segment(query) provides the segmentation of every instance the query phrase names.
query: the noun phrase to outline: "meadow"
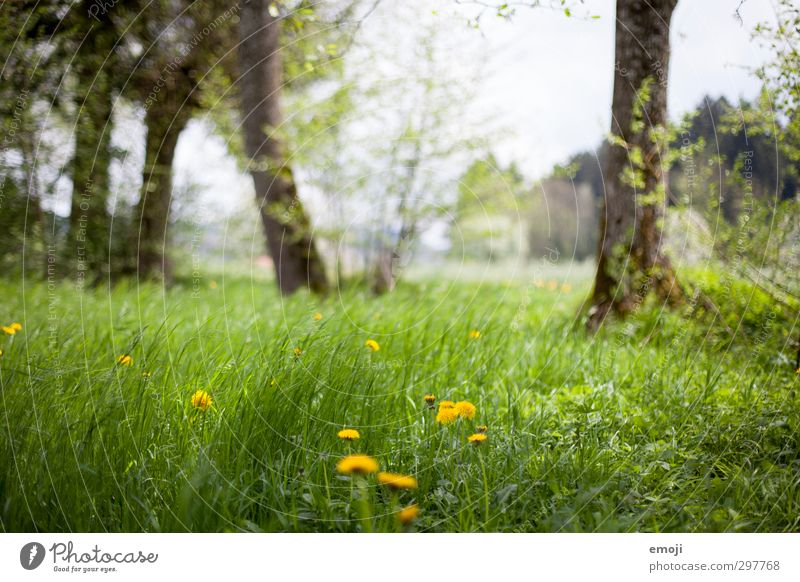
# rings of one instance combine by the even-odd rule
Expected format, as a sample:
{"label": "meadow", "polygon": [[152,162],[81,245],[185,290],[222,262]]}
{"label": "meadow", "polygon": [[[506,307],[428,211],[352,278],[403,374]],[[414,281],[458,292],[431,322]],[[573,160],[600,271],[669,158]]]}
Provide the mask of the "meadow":
{"label": "meadow", "polygon": [[[0,525],[3,531],[211,531],[437,531],[441,532],[796,531],[800,528],[800,459],[798,385],[782,311],[750,288],[705,272],[693,278],[723,309],[721,315],[687,307],[671,312],[647,303],[631,318],[588,335],[578,310],[589,289],[588,280],[518,280],[502,283],[415,280],[380,298],[354,288],[321,299],[301,294],[281,299],[272,285],[242,277],[184,280],[172,288],[131,284],[76,291],[70,282],[0,281],[2,323],[20,322],[22,329],[0,335]],[[382,470],[414,478],[379,476],[357,459],[349,468],[336,464],[350,454],[369,455]],[[476,409],[451,417],[441,413],[441,401],[470,402]],[[342,429],[357,430],[359,439],[340,439]]]}

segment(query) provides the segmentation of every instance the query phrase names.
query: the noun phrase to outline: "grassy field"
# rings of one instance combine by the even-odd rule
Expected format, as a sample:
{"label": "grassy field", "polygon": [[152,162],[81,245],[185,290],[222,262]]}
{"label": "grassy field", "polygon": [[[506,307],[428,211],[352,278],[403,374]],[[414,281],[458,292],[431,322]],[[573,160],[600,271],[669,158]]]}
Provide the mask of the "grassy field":
{"label": "grassy field", "polygon": [[[67,284],[0,282],[2,323],[21,322],[23,330],[0,337],[0,424],[0,525],[4,531],[599,531],[797,531],[800,527],[799,381],[781,328],[782,314],[752,294],[726,300],[726,325],[701,313],[665,312],[648,305],[630,320],[587,336],[575,314],[589,286],[545,281],[493,284],[417,282],[379,299],[354,291],[321,300],[301,295],[281,300],[271,285],[242,279],[213,282],[205,279],[169,289],[125,286],[77,293]],[[418,488],[395,491],[379,484],[374,474],[363,477],[337,473],[336,462],[349,453],[371,454],[383,470],[415,476]],[[475,404],[476,416],[441,426],[424,395]],[[416,503],[417,518],[401,525],[396,512]],[[478,446],[467,441],[478,425],[487,425],[487,439]],[[359,430],[359,440],[345,442],[336,436],[343,427]],[[706,276],[708,292],[721,294],[722,284]],[[364,346],[369,338],[380,344],[377,352]],[[130,355],[130,366],[117,362],[121,355]],[[199,389],[212,399],[194,398]]]}

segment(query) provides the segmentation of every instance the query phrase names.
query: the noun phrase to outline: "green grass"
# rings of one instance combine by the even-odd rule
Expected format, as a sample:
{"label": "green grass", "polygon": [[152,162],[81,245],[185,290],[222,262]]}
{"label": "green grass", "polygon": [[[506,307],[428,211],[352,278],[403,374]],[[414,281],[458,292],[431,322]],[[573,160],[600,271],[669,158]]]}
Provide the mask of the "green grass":
{"label": "green grass", "polygon": [[[68,284],[0,282],[2,323],[23,322],[23,332],[0,338],[0,426],[0,526],[6,531],[394,531],[396,509],[416,501],[421,511],[412,529],[423,531],[791,531],[800,530],[800,470],[798,382],[777,324],[760,334],[763,318],[749,318],[737,329],[734,340],[706,317],[691,320],[685,312],[664,312],[652,307],[591,337],[575,316],[588,287],[579,284],[566,293],[521,284],[411,283],[380,299],[353,291],[321,300],[302,295],[281,300],[269,284],[241,279],[193,290],[190,282],[172,289],[122,286],[78,293]],[[335,473],[335,464],[349,449],[374,456],[385,470],[416,475],[420,488],[391,495],[370,478],[364,484]],[[453,400],[468,399],[478,407],[476,419],[438,427],[422,399],[426,393]],[[197,388],[210,391],[215,405],[205,413],[191,409],[190,398]],[[489,425],[488,442],[478,447],[466,443],[475,423]],[[350,445],[336,438],[342,427],[358,428],[362,438]],[[123,352],[134,357],[130,368],[115,364]],[[382,345],[374,354],[363,347],[370,337]],[[483,332],[477,341],[467,337],[472,328]]]}

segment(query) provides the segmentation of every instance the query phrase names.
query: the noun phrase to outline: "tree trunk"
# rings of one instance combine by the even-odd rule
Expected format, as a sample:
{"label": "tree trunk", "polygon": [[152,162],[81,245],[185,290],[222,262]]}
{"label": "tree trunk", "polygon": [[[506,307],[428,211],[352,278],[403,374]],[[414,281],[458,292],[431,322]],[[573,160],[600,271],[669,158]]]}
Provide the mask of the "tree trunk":
{"label": "tree trunk", "polygon": [[[87,277],[90,284],[97,284],[110,273],[110,218],[107,207],[110,186],[109,171],[111,160],[110,147],[112,124],[114,77],[117,73],[114,46],[116,39],[115,31],[108,14],[101,17],[102,22],[98,24],[83,11],[78,29],[85,37],[74,59],[78,89],[76,97],[75,148],[72,170],[73,189],[72,193],[69,238],[66,260],[67,270],[76,274],[81,285]],[[83,10],[83,4],[74,10]]]}
{"label": "tree trunk", "polygon": [[407,209],[405,199],[402,199],[399,209],[399,213],[403,221],[397,239],[388,243],[382,239],[379,247],[378,258],[373,279],[372,291],[379,295],[393,291],[404,269],[408,251],[416,232],[416,226],[414,219],[406,216]]}
{"label": "tree trunk", "polygon": [[147,129],[145,162],[141,196],[134,213],[133,234],[137,251],[136,264],[139,278],[162,280],[167,283],[171,280],[172,270],[167,251],[169,246],[168,218],[172,192],[172,167],[177,141],[192,113],[185,100],[186,92],[171,88],[152,103],[146,114],[145,121]]}
{"label": "tree trunk", "polygon": [[[397,239],[392,241],[387,241],[388,233],[382,233],[378,249],[378,257],[373,278],[372,290],[376,294],[381,294],[393,291],[402,272],[403,268],[404,256],[410,246],[417,229],[416,220],[411,209],[411,196],[413,192],[421,156],[421,140],[417,139],[415,143],[413,153],[410,160],[406,164],[406,174],[399,187],[400,197],[396,213],[400,219],[401,224]],[[396,164],[396,160],[398,143],[392,153],[392,167]]]}
{"label": "tree trunk", "polygon": [[[670,262],[662,250],[663,241],[662,224],[666,200],[664,140],[658,139],[658,131],[667,125],[667,76],[669,64],[669,22],[678,0],[652,0],[646,3],[635,0],[617,0],[616,13],[615,69],[611,132],[617,139],[611,144],[605,170],[606,177],[604,210],[601,214],[598,264],[588,326],[595,330],[611,312],[623,315],[635,310],[651,291],[671,303],[679,302],[683,296]],[[634,181],[624,178],[624,173],[634,168],[639,178]]]}
{"label": "tree trunk", "polygon": [[379,250],[375,268],[373,273],[372,292],[378,295],[387,293],[394,290],[396,281],[394,273],[394,267],[395,261],[399,258],[395,254],[393,248],[389,245],[382,244]]}
{"label": "tree trunk", "polygon": [[[80,281],[88,277],[90,284],[97,284],[109,271],[108,258],[110,234],[110,222],[107,206],[109,187],[110,146],[112,103],[109,84],[104,81],[105,75],[100,73],[91,89],[86,82],[87,91],[85,101],[78,103],[79,109],[75,127],[75,148],[72,172],[73,189],[71,202],[69,254],[66,258],[70,266],[68,270],[76,273]],[[85,76],[95,75],[93,70],[83,70]]]}
{"label": "tree trunk", "polygon": [[243,4],[240,17],[240,44],[238,49],[240,65],[240,91],[246,154],[250,159],[250,172],[253,178],[256,196],[267,241],[268,250],[274,262],[279,290],[284,294],[289,294],[304,286],[315,292],[325,292],[328,286],[323,264],[311,235],[310,222],[298,197],[292,173],[286,162],[282,143],[275,133],[281,126],[283,118],[280,102],[280,93],[283,81],[280,39],[281,21],[269,13],[270,0],[252,0]]}
{"label": "tree trunk", "polygon": [[737,186],[728,185],[724,197],[721,202],[721,207],[723,216],[728,223],[732,225],[737,225],[742,205],[742,193]]}

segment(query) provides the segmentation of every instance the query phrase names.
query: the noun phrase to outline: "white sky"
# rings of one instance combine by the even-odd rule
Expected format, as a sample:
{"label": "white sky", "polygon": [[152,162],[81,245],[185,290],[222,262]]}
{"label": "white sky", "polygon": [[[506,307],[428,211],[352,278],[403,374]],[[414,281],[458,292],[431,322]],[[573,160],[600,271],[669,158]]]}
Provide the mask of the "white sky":
{"label": "white sky", "polygon": [[[488,48],[494,56],[488,69],[494,72],[482,90],[487,107],[503,109],[518,133],[499,148],[505,158],[515,158],[532,177],[539,177],[577,151],[595,148],[609,129],[614,63],[614,1],[587,1],[585,7],[601,19],[566,18],[560,11],[518,9],[510,24],[486,16],[483,28]],[[773,13],[769,0],[747,0],[741,10],[744,27],[732,16],[740,0],[681,0],[673,17],[671,37],[672,49],[668,105],[671,117],[675,119],[696,107],[704,95],[724,95],[735,101],[742,97],[750,99],[758,93],[759,84],[748,69],[762,64],[766,56],[751,40],[751,30],[755,23],[769,18]]]}
{"label": "white sky", "polygon": [[[555,165],[578,151],[596,148],[609,127],[614,55],[614,0],[588,0],[574,11],[600,15],[599,19],[568,18],[558,10],[519,8],[510,23],[487,12],[482,18],[480,30],[467,35],[464,50],[485,53],[485,62],[480,65],[487,77],[476,89],[476,122],[490,112],[499,126],[512,129],[498,138],[493,148],[503,161],[516,160],[530,178],[542,177]],[[765,61],[767,55],[750,38],[754,24],[775,18],[771,0],[746,0],[740,10],[744,25],[733,16],[740,0],[680,0],[673,20],[669,96],[670,116],[675,119],[697,106],[705,95],[725,95],[731,101],[756,97],[760,86],[750,70]],[[218,202],[221,190],[227,193],[220,209],[230,209],[247,203],[251,194],[249,179],[238,174],[234,162],[225,156],[224,147],[200,124],[192,124],[179,142],[176,161],[176,187],[194,186]],[[403,25],[380,11],[392,11],[395,0],[384,0],[376,13],[363,24],[362,34],[369,38],[381,38],[391,47],[391,39],[403,34]],[[449,2],[438,3],[451,13],[439,16],[452,27],[452,12],[475,10]],[[431,1],[416,0],[421,10],[430,12]]]}

